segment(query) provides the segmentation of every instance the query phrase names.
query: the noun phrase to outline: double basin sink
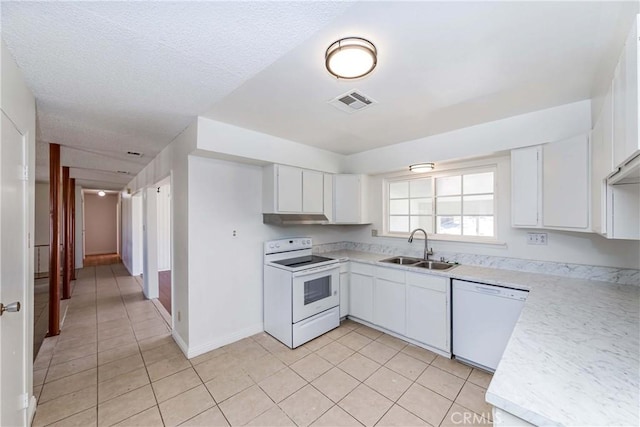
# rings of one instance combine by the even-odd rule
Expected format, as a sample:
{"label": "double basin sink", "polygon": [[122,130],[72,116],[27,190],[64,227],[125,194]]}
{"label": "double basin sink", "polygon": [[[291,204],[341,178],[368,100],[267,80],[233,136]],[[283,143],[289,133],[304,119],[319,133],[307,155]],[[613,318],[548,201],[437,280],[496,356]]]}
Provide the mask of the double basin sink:
{"label": "double basin sink", "polygon": [[380,262],[402,265],[419,268],[431,270],[436,270],[445,271],[455,267],[457,264],[450,263],[446,262],[427,260],[416,258],[410,257],[399,256],[381,260]]}

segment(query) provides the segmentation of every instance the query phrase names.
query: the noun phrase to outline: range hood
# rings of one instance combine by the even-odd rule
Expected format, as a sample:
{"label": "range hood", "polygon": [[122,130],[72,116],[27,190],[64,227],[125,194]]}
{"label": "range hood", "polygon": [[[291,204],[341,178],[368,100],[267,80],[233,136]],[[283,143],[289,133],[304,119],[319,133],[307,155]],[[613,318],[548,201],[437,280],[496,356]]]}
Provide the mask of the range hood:
{"label": "range hood", "polygon": [[323,214],[285,214],[263,213],[263,224],[284,225],[301,225],[324,224],[328,223],[328,218]]}

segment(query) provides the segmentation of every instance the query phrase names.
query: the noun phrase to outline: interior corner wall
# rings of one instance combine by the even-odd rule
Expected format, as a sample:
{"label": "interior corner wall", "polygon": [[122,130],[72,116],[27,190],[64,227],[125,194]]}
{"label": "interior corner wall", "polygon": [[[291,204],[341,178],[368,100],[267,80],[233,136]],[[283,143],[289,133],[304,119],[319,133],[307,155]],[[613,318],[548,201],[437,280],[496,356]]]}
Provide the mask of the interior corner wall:
{"label": "interior corner wall", "polygon": [[190,333],[189,357],[194,356],[262,331],[263,245],[265,241],[289,236],[312,237],[315,244],[320,244],[353,239],[358,231],[368,226],[278,226],[262,224],[262,170],[260,166],[194,156],[189,156],[189,218],[189,327]]}
{"label": "interior corner wall", "polygon": [[121,259],[125,267],[131,275],[134,275],[133,270],[133,220],[133,216],[130,212],[132,209],[132,197],[129,195],[123,195],[121,198],[121,236],[122,248]]}
{"label": "interior corner wall", "polygon": [[170,182],[166,182],[158,187],[156,200],[157,218],[156,226],[157,230],[157,271],[166,271],[171,270],[171,241],[170,237],[171,229],[171,187]]}
{"label": "interior corner wall", "polygon": [[85,229],[85,247],[86,255],[91,255],[112,254],[117,253],[118,249],[117,245],[118,241],[118,215],[117,211],[118,207],[118,195],[109,193],[102,197],[92,193],[85,193],[84,197]]}
{"label": "interior corner wall", "polygon": [[144,294],[147,299],[154,299],[159,297],[159,290],[157,244],[157,194],[155,188],[146,188],[143,193],[143,220],[145,225],[143,229],[143,290]]}

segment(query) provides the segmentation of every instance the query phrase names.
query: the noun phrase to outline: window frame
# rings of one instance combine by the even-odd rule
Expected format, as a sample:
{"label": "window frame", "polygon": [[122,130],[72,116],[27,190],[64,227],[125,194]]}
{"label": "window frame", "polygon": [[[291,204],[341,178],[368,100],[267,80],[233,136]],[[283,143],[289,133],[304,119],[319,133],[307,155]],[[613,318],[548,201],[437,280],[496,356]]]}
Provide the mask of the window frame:
{"label": "window frame", "polygon": [[[411,232],[390,232],[390,196],[389,191],[390,183],[431,178],[432,194],[432,206],[430,215],[434,232],[429,233],[429,240],[435,240],[461,242],[477,243],[500,244],[498,239],[499,229],[498,196],[498,164],[487,164],[469,167],[458,167],[418,174],[407,174],[388,176],[383,179],[383,236],[408,238]],[[437,233],[436,201],[438,197],[436,193],[436,179],[445,177],[460,176],[463,182],[462,175],[493,172],[493,202],[494,236],[479,236],[444,234]],[[461,181],[461,204],[464,199],[464,183]],[[466,196],[487,195],[492,193],[467,194]],[[464,208],[462,205],[460,218],[462,222],[464,217]],[[466,215],[470,216],[488,216],[486,215]],[[409,221],[412,216],[409,212]]]}

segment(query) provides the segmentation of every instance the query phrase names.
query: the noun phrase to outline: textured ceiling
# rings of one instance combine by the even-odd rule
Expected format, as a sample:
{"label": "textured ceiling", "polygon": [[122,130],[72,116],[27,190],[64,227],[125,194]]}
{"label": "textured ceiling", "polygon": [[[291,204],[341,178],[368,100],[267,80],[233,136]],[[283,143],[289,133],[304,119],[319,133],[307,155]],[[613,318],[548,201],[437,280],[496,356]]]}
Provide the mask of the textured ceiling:
{"label": "textured ceiling", "polygon": [[[345,2],[12,2],[2,1],[2,38],[15,58],[36,98],[38,111],[38,141],[42,143],[58,143],[62,145],[62,164],[72,167],[71,174],[87,187],[121,187],[132,178],[112,173],[121,169],[135,175],[198,115],[325,25],[351,5]],[[48,158],[46,147],[38,146],[37,179],[48,180]],[[145,153],[142,159],[128,160],[124,155],[128,150]]]}
{"label": "textured ceiling", "polygon": [[[627,29],[638,10],[638,2],[400,2],[273,1],[251,2],[229,1],[198,2],[1,2],[2,36],[37,99],[38,117],[37,179],[48,179],[48,143],[62,143],[62,162],[81,185],[91,188],[121,188],[199,114],[240,126],[346,154],[413,139],[591,97],[600,78],[611,71]],[[352,82],[335,80],[324,70],[324,50],[335,40],[353,34],[371,39],[379,49],[379,65],[370,76]],[[379,103],[359,113],[347,114],[327,105],[327,101],[355,87]],[[126,151],[144,152],[143,158],[128,158]]]}
{"label": "textured ceiling", "polygon": [[[216,104],[205,116],[222,121],[341,153],[349,154],[585,99],[591,98],[602,74],[611,73],[627,32],[638,10],[638,2],[450,2],[362,2],[355,5],[303,44],[292,50]],[[367,38],[376,44],[379,54],[378,66],[370,75],[356,81],[337,81],[323,68],[324,49],[334,40],[349,35],[357,35]],[[379,102],[362,112],[343,113],[326,102],[353,88]]]}

